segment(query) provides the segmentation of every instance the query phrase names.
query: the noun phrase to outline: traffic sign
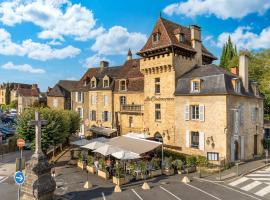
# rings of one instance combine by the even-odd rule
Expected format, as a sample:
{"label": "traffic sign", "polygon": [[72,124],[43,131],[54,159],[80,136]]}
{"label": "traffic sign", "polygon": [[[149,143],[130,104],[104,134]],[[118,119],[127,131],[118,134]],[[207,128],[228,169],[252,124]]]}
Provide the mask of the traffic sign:
{"label": "traffic sign", "polygon": [[25,145],[25,140],[21,139],[17,139],[17,145],[19,148],[23,148]]}
{"label": "traffic sign", "polygon": [[24,183],[25,179],[24,175],[21,171],[17,171],[14,176],[14,179],[17,185],[18,183],[20,185]]}

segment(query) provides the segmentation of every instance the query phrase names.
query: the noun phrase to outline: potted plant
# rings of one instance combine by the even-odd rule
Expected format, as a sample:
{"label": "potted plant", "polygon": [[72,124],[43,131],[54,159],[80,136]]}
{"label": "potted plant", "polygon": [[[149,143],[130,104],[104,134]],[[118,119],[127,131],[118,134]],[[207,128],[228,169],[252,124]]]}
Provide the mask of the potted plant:
{"label": "potted plant", "polygon": [[186,172],[183,170],[183,163],[184,165],[183,161],[178,159],[179,160],[175,160],[174,163],[174,164],[176,167],[178,174],[182,174]]}
{"label": "potted plant", "polygon": [[197,160],[195,156],[188,156],[186,159],[186,169],[185,169],[187,173],[191,173],[196,171],[196,164]]}
{"label": "potted plant", "polygon": [[174,169],[172,167],[172,157],[165,157],[164,161],[164,165],[163,174],[168,175],[173,175],[174,173]]}
{"label": "potted plant", "polygon": [[146,190],[150,189],[150,187],[146,181],[147,175],[147,162],[146,162],[142,160],[140,163],[140,167],[142,178],[143,180],[144,178],[144,182],[142,186],[142,189]]}
{"label": "potted plant", "polygon": [[78,161],[77,166],[83,170],[86,168],[86,165],[83,158],[83,157],[81,150],[78,154]]}
{"label": "potted plant", "polygon": [[99,163],[98,176],[99,176],[105,179],[105,180],[109,179],[109,174],[105,168],[105,160],[106,159],[103,158],[99,159]]}
{"label": "potted plant", "polygon": [[96,167],[94,165],[94,160],[93,156],[89,155],[88,157],[87,164],[87,168],[86,166],[87,171],[94,174],[95,172],[96,174]]}
{"label": "potted plant", "polygon": [[123,168],[119,165],[121,164],[117,163],[114,168],[114,171],[115,173],[113,177],[113,183],[120,186],[121,185],[128,183],[129,181],[124,175],[124,173]]}
{"label": "potted plant", "polygon": [[153,177],[160,176],[162,173],[159,163],[159,160],[157,158],[153,158],[150,163],[151,166],[150,177]]}

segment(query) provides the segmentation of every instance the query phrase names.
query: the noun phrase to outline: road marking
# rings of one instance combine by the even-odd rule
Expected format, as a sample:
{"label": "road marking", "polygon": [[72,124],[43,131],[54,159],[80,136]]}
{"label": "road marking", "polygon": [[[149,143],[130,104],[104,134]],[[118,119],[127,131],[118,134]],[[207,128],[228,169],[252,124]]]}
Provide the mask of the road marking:
{"label": "road marking", "polygon": [[102,192],[102,194],[103,200],[107,200],[106,199],[104,192]]}
{"label": "road marking", "polygon": [[179,200],[183,200],[177,196],[169,191],[169,190],[166,189],[161,186],[160,187],[160,188],[174,197]]}
{"label": "road marking", "polygon": [[133,189],[131,189],[134,194],[141,200],[143,200],[143,198]]}
{"label": "road marking", "polygon": [[241,190],[248,191],[252,189],[261,184],[262,184],[262,183],[258,181],[255,181],[241,188]]}
{"label": "road marking", "polygon": [[235,186],[248,180],[248,178],[244,177],[241,178],[233,182],[229,183],[230,186]]}
{"label": "road marking", "polygon": [[221,199],[203,190],[192,185],[188,184],[185,185],[189,186],[192,187],[192,188],[197,190],[212,197],[218,200],[222,200]]}
{"label": "road marking", "polygon": [[262,189],[255,193],[257,195],[262,197],[269,193],[270,191],[270,185]]}
{"label": "road marking", "polygon": [[0,183],[4,182],[7,178],[8,180],[8,177],[4,177],[6,178],[2,178],[0,181]]}
{"label": "road marking", "polygon": [[[229,187],[225,185],[219,184],[219,183],[208,180],[203,179],[205,180],[202,181],[213,183],[211,184],[217,184],[215,185],[222,186],[223,187],[239,193],[250,197],[258,200],[263,200],[261,199],[256,197],[240,191],[233,188]],[[200,178],[194,177],[194,179],[198,179]]]}
{"label": "road marking", "polygon": [[260,178],[254,177],[250,177],[250,179],[260,181],[270,181],[270,178]]}
{"label": "road marking", "polygon": [[[253,174],[245,175],[248,177],[256,176],[261,177],[270,177],[270,174],[265,174],[259,173],[261,174],[254,173]],[[264,173],[268,173],[270,172],[266,172]]]}

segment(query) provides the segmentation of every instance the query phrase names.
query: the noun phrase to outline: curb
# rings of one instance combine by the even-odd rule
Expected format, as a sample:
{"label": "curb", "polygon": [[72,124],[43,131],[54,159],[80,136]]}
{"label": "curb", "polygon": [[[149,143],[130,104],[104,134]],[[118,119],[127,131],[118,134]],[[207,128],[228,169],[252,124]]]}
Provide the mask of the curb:
{"label": "curb", "polygon": [[269,166],[270,164],[270,163],[267,163],[267,164],[260,166],[254,169],[250,170],[247,172],[240,175],[240,176],[244,176],[248,174],[263,168]]}

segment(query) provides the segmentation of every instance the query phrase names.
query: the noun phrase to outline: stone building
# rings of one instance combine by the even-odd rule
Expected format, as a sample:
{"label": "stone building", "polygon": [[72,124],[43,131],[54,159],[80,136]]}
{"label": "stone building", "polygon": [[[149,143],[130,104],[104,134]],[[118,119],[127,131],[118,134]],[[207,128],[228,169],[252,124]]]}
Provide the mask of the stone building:
{"label": "stone building", "polygon": [[77,86],[78,81],[64,80],[60,80],[53,88],[49,88],[47,94],[47,106],[51,108],[58,109],[71,109],[71,91],[75,89]]}
{"label": "stone building", "polygon": [[109,67],[109,63],[102,61],[99,68],[90,68],[79,81],[76,88],[71,93],[71,108],[80,113],[82,120],[80,135],[92,135],[99,134],[107,136],[111,136],[133,132],[142,132],[151,136],[155,139],[163,142],[166,148],[187,154],[203,155],[214,161],[225,160],[229,162],[241,159],[249,159],[262,152],[261,141],[263,133],[263,101],[256,84],[248,80],[248,58],[244,55],[240,56],[239,73],[233,74],[211,63],[217,58],[205,48],[201,40],[201,28],[195,25],[185,27],[160,17],[157,21],[146,43],[138,53],[141,58],[133,59],[130,50],[123,66]]}

